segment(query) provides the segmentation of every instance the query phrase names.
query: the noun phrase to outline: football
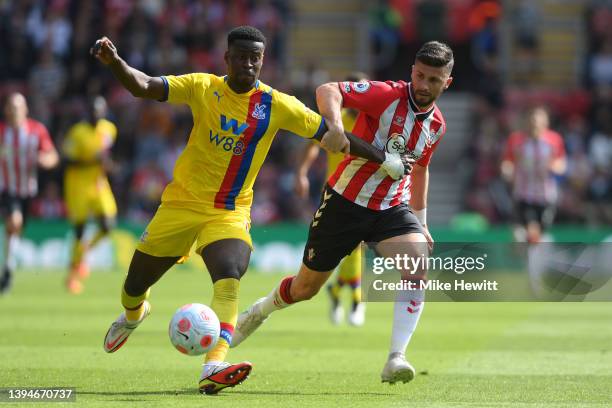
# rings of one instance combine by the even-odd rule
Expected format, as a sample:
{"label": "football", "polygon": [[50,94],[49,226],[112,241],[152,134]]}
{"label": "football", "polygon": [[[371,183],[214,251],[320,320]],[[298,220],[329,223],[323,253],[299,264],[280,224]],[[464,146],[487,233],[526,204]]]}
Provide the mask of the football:
{"label": "football", "polygon": [[169,337],[172,343],[177,350],[184,354],[191,355],[201,355],[206,353],[214,347],[220,335],[220,325],[218,317],[212,309],[205,305],[197,303],[191,303],[181,307],[176,311],[171,320],[169,326]]}

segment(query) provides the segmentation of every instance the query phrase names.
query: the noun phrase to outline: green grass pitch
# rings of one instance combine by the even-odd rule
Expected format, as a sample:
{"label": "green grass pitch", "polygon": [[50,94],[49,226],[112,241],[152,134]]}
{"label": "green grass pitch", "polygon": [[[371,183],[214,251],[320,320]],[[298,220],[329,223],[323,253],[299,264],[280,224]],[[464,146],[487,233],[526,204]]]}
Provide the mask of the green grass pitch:
{"label": "green grass pitch", "polygon": [[[207,274],[186,269],[177,269],[168,273],[152,290],[152,314],[117,353],[109,355],[102,350],[103,335],[120,310],[119,298],[122,273],[94,273],[81,296],[68,296],[63,289],[63,274],[18,272],[13,291],[0,299],[0,387],[33,387],[56,386],[77,387],[77,403],[38,403],[31,406],[105,407],[109,406],[252,407],[566,407],[612,405],[612,308],[609,303],[427,303],[407,356],[419,373],[411,384],[381,385],[379,375],[386,357],[391,321],[391,303],[368,304],[366,325],[362,328],[334,327],[328,322],[326,298],[321,294],[311,301],[275,314],[254,336],[229,354],[230,361],[249,360],[255,365],[251,377],[241,385],[215,396],[199,396],[196,387],[202,358],[183,356],[172,348],[167,337],[167,325],[175,308],[190,302],[210,303],[211,285]],[[249,271],[241,286],[241,309],[270,290],[281,275],[266,275]]]}

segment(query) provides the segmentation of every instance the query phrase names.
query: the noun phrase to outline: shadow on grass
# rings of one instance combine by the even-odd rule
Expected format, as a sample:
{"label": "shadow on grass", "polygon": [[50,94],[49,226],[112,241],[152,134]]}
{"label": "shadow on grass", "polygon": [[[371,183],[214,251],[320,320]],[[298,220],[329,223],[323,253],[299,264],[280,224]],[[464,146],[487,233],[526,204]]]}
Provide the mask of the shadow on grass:
{"label": "shadow on grass", "polygon": [[[150,391],[89,391],[79,390],[77,394],[81,395],[125,397],[150,396],[166,396],[189,395],[199,395],[198,391],[192,387],[180,390]],[[346,392],[301,392],[293,390],[289,391],[267,390],[229,390],[215,395],[215,397],[230,396],[233,394],[242,395],[275,395],[320,396],[337,396],[346,395]],[[387,396],[402,395],[397,393],[373,392],[352,392],[351,395],[358,396]],[[129,400],[133,402],[138,400]]]}

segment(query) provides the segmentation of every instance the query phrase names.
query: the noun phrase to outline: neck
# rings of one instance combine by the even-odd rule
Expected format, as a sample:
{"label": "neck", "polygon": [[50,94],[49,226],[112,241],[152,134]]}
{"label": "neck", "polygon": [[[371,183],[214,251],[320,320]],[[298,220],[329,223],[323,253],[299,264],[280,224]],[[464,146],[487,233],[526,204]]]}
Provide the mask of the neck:
{"label": "neck", "polygon": [[433,101],[429,104],[425,106],[420,105],[415,97],[412,85],[409,88],[410,95],[414,103],[419,110],[424,112],[425,111],[429,110],[433,105],[435,101]]}
{"label": "neck", "polygon": [[228,77],[227,82],[227,83],[231,90],[238,94],[246,93],[248,92],[255,86],[256,82],[246,85],[237,83],[236,81],[232,80],[232,78]]}
{"label": "neck", "polygon": [[18,120],[14,121],[8,122],[9,126],[12,127],[16,129],[20,128],[25,125],[26,120]]}

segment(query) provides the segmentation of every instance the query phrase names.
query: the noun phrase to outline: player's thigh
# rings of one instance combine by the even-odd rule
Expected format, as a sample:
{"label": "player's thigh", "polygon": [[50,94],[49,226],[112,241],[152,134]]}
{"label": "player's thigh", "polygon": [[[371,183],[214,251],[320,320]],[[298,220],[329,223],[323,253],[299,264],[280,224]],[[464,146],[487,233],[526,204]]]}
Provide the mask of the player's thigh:
{"label": "player's thigh", "polygon": [[239,280],[247,270],[251,253],[251,248],[248,243],[241,239],[223,239],[211,243],[200,249],[200,254],[207,267],[213,283],[220,279],[224,279],[231,278]]}
{"label": "player's thigh", "polygon": [[159,208],[141,236],[137,246],[137,250],[146,254],[156,257],[188,257],[191,248],[203,226],[204,220],[204,216],[200,213],[184,207],[163,203]]}
{"label": "player's thigh", "polygon": [[81,196],[75,195],[66,195],[66,204],[67,216],[71,223],[76,224],[83,224],[86,222],[90,212],[89,201],[85,195]]}
{"label": "player's thigh", "polygon": [[[425,238],[423,227],[407,205],[401,204],[397,206],[382,212],[368,238],[370,245],[374,247],[379,256],[393,258],[397,256],[420,257],[429,255],[426,236]],[[413,271],[404,270],[400,271],[403,275],[409,273],[426,272],[424,271]]]}
{"label": "player's thigh", "polygon": [[316,295],[320,289],[330,277],[333,272],[333,269],[325,271],[314,270],[302,263],[300,270],[291,283],[290,292],[291,297],[296,301],[309,299]]}
{"label": "player's thigh", "polygon": [[374,220],[375,213],[346,199],[327,186],[323,193],[323,197],[310,225],[308,237],[303,256],[303,264],[311,270],[320,271],[327,271],[335,269],[343,258],[352,252],[367,235],[367,231]]}
{"label": "player's thigh", "polygon": [[252,242],[250,234],[250,216],[248,208],[237,208],[236,210],[214,209],[207,210],[203,226],[197,235],[196,252],[201,255],[214,282],[220,279],[229,278],[240,279],[247,270],[252,248]]}
{"label": "player's thigh", "polygon": [[111,189],[108,183],[98,190],[98,192],[92,201],[92,206],[94,214],[97,218],[103,217],[108,218],[112,218],[116,217],[117,211],[117,207],[115,199]]}
{"label": "player's thigh", "polygon": [[224,240],[238,240],[244,242],[252,251],[253,247],[250,231],[250,217],[249,210],[240,208],[235,210],[215,209],[210,209],[205,212],[203,224],[197,235],[196,252],[201,253],[202,249],[216,242]]}
{"label": "player's thigh", "polygon": [[179,257],[156,257],[136,250],[131,260],[124,286],[126,292],[132,296],[137,296],[142,294],[162,277],[164,273],[168,270],[178,261]]}
{"label": "player's thigh", "polygon": [[27,213],[29,200],[3,194],[2,203],[2,212],[5,218],[5,227],[7,232],[11,234],[16,233],[20,233],[25,222],[25,217]]}

